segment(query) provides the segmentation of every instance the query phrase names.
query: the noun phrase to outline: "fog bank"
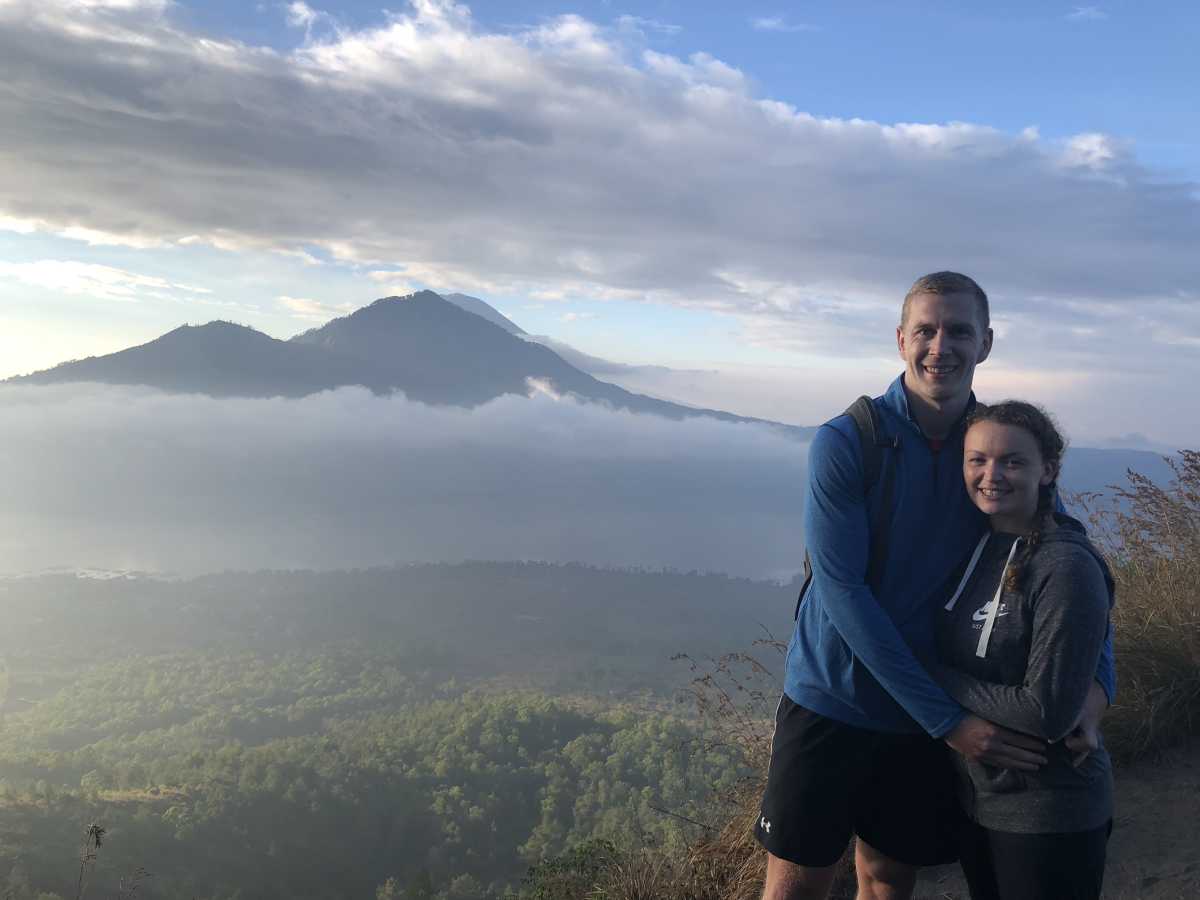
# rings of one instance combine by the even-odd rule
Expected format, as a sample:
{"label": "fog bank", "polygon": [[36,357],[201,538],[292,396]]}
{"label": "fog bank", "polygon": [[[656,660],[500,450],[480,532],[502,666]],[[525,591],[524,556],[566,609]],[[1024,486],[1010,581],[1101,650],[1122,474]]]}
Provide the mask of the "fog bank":
{"label": "fog bank", "polygon": [[473,410],[431,407],[350,387],[297,400],[221,399],[165,394],[147,389],[72,385],[0,389],[7,438],[0,447],[0,571],[30,571],[52,566],[152,569],[189,574],[231,568],[339,568],[422,561],[523,559],[718,571],[761,577],[783,577],[798,569],[805,446],[757,426],[639,416],[547,396],[502,398]]}

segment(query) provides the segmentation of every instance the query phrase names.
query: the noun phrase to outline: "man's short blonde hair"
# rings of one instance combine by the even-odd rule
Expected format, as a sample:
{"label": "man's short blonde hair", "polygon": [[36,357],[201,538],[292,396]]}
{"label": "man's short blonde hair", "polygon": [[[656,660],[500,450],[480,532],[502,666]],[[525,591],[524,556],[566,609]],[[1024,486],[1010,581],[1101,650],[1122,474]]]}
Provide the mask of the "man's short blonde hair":
{"label": "man's short blonde hair", "polygon": [[941,271],[922,276],[915,281],[904,298],[900,323],[901,327],[905,325],[913,297],[923,294],[943,295],[963,293],[972,295],[977,299],[979,320],[984,332],[990,327],[990,317],[988,297],[981,287],[971,277],[952,271]]}

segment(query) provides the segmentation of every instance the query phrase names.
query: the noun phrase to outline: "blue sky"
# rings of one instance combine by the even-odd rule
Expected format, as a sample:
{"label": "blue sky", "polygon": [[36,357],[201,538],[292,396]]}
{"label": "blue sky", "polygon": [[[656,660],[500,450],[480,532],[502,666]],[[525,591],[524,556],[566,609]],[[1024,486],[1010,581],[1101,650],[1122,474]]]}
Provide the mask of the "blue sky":
{"label": "blue sky", "polygon": [[1200,444],[1199,416],[1176,416],[1175,381],[1200,376],[1200,120],[1194,113],[1200,14],[1195,4],[885,3],[732,4],[668,2],[398,3],[387,13],[374,3],[168,3],[163,0],[0,0],[1,120],[0,175],[0,376],[139,343],[182,323],[229,317],[283,338],[383,295],[428,287],[482,296],[532,333],[547,334],[605,358],[675,367],[630,386],[683,400],[804,423],[819,421],[858,392],[878,392],[897,367],[889,332],[907,283],[929,269],[956,267],[979,276],[997,308],[998,353],[980,372],[981,393],[1021,393],[1060,409],[1070,430],[1094,443],[1135,432],[1166,445]]}

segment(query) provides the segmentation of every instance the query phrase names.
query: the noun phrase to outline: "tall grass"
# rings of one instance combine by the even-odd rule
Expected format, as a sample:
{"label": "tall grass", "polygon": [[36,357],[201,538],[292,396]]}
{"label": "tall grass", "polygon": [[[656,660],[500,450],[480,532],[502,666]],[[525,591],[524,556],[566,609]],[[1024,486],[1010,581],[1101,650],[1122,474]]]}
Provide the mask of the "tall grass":
{"label": "tall grass", "polygon": [[1136,472],[1128,473],[1128,482],[1106,500],[1085,497],[1091,534],[1107,555],[1117,587],[1117,601],[1113,613],[1118,686],[1117,700],[1104,721],[1105,741],[1116,759],[1125,762],[1163,750],[1200,732],[1200,451],[1182,451],[1177,459],[1168,459],[1175,476],[1170,484],[1162,488]]}

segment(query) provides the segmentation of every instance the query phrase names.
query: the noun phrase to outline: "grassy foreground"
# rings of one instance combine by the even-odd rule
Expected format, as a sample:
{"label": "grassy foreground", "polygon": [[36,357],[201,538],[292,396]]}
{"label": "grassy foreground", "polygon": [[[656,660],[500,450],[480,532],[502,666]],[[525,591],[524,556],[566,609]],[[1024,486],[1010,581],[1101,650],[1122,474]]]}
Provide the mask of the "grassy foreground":
{"label": "grassy foreground", "polygon": [[[1120,766],[1155,758],[1200,732],[1200,451],[1184,451],[1171,463],[1176,477],[1165,489],[1136,473],[1106,502],[1094,496],[1079,498],[1090,521],[1091,532],[1108,557],[1117,585],[1117,603],[1113,613],[1119,682],[1119,698],[1105,719],[1106,744]],[[698,675],[692,686],[702,712],[714,723],[725,741],[738,745],[760,773],[713,799],[708,823],[698,826],[705,834],[684,853],[665,853],[653,847],[618,847],[604,841],[581,844],[568,854],[532,870],[521,895],[529,900],[759,900],[765,858],[752,837],[769,751],[771,711],[779,690],[766,667],[749,655],[735,655],[719,661],[713,671]],[[834,897],[853,897],[853,872],[847,867],[835,888]],[[1135,896],[1127,888],[1117,888],[1117,897]]]}

